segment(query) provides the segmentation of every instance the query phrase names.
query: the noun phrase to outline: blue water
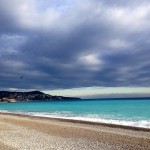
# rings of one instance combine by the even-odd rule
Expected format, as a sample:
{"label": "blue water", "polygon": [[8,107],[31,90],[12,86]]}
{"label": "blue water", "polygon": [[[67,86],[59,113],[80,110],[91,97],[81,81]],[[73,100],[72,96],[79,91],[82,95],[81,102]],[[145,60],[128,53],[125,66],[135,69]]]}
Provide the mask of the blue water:
{"label": "blue water", "polygon": [[40,102],[28,102],[6,103],[1,103],[0,106],[0,112],[11,112],[21,114],[26,114],[31,115],[48,117],[61,118],[71,119],[82,120],[97,122],[109,123],[125,125],[141,127],[150,128],[150,100],[131,100],[123,100],[119,99],[121,100],[87,100],[75,101],[77,100],[71,101],[62,101]]}

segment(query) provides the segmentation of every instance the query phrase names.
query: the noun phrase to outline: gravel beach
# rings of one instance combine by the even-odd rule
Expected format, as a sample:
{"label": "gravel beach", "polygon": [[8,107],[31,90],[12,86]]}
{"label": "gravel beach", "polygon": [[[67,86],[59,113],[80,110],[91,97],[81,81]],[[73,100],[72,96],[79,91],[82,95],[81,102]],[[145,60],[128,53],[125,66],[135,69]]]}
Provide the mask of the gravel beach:
{"label": "gravel beach", "polygon": [[21,115],[7,114],[0,113],[0,150],[150,150],[150,129],[146,129],[130,127],[126,127],[113,125],[109,125],[94,123],[90,123],[82,121],[77,121],[58,119],[54,119]]}

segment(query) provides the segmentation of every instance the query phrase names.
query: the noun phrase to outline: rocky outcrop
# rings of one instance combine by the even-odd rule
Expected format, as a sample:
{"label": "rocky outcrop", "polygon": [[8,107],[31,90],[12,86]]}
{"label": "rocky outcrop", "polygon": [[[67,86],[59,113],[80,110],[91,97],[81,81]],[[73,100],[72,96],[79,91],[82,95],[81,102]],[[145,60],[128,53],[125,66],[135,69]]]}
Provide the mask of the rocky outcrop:
{"label": "rocky outcrop", "polygon": [[71,97],[55,96],[54,96],[47,94],[44,93],[39,91],[23,92],[16,92],[4,91],[0,91],[0,102],[14,102],[29,101],[43,101],[58,100],[65,100],[72,99],[70,100],[75,99],[79,99],[81,98]]}

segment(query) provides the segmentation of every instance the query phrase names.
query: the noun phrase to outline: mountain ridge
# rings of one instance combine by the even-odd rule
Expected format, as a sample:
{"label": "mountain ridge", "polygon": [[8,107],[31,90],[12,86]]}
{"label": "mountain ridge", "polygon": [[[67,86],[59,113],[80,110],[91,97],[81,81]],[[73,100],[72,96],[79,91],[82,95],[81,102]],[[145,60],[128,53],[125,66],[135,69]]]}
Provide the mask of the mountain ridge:
{"label": "mountain ridge", "polygon": [[46,94],[40,91],[35,91],[25,92],[5,91],[0,91],[0,102],[16,102],[31,101],[44,101],[59,100],[77,99],[81,99],[77,97],[71,97],[57,96],[53,96],[49,94]]}

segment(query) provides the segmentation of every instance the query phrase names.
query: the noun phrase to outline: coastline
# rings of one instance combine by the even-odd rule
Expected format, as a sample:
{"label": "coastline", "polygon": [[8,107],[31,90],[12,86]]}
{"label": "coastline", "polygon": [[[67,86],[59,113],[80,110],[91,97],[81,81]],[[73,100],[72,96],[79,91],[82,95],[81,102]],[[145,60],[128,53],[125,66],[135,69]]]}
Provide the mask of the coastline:
{"label": "coastline", "polygon": [[73,123],[78,124],[78,123],[83,124],[91,125],[95,125],[107,127],[116,128],[127,129],[135,131],[137,131],[150,132],[150,128],[143,127],[139,127],[127,125],[122,125],[118,124],[108,123],[98,122],[90,121],[75,119],[54,117],[50,117],[42,116],[27,114],[14,113],[10,112],[0,112],[0,116],[1,114],[4,115],[10,115],[14,116],[27,117],[32,119],[32,118],[34,119],[35,118],[43,120],[43,119],[46,120],[58,121],[63,122]]}
{"label": "coastline", "polygon": [[[98,123],[86,121],[51,118],[50,118],[17,114],[0,113],[0,131],[1,136],[0,141],[0,147],[9,147],[5,150],[12,148],[13,149],[20,149],[18,148],[25,149],[27,147],[31,149],[39,149],[43,147],[42,149],[46,149],[48,147],[54,147],[50,149],[56,149],[54,145],[56,144],[57,149],[64,149],[68,150],[69,147],[73,147],[69,149],[105,149],[109,150],[114,149],[141,149],[146,150],[150,149],[150,129],[135,127],[126,126],[109,124],[102,123]],[[21,146],[22,141],[24,141],[23,147],[19,147]],[[38,145],[35,144],[36,141],[39,141]],[[32,137],[29,142],[28,137]]]}

